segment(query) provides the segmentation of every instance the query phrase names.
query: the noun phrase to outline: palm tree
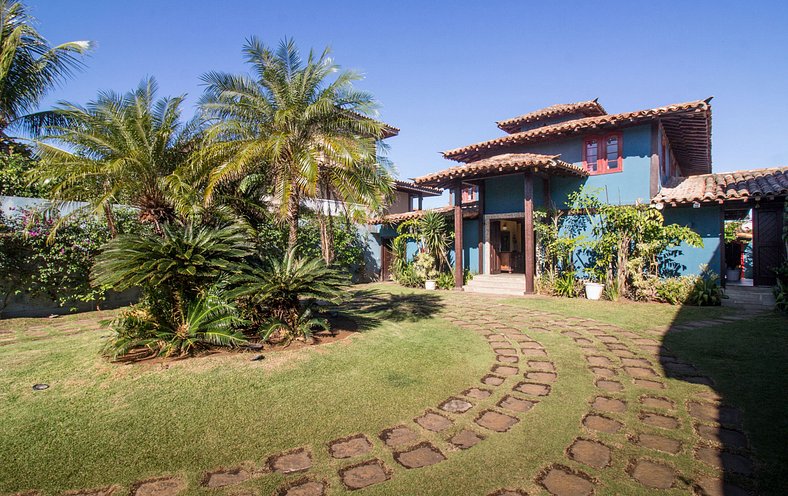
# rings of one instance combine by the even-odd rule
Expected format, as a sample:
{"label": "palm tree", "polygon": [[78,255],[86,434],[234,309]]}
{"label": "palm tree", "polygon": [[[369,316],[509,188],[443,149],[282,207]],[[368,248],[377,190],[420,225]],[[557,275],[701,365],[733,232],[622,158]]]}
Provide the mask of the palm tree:
{"label": "palm tree", "polygon": [[341,205],[343,221],[364,222],[370,212],[380,212],[390,201],[393,191],[393,177],[386,161],[381,157],[374,163],[361,163],[330,165],[321,167],[319,185],[319,197],[329,201],[324,209],[317,204],[316,215],[320,229],[322,257],[327,264],[333,263],[335,254],[334,247],[334,205]]}
{"label": "palm tree", "polygon": [[[353,82],[360,79],[360,75],[352,71],[343,71],[331,60],[328,48],[317,57],[311,50],[305,62],[292,40],[284,40],[274,52],[254,37],[245,42],[243,51],[254,75],[235,75],[213,72],[203,76],[207,89],[200,103],[204,116],[212,123],[206,131],[207,145],[198,155],[197,168],[204,171],[206,199],[210,203],[217,185],[252,175],[265,178],[270,184],[271,195],[279,218],[289,225],[289,246],[296,245],[301,201],[320,197],[321,179],[330,178],[330,184],[340,190],[335,180],[348,175],[339,173],[323,174],[327,167],[350,171],[365,163],[377,171],[376,144],[383,134],[384,125],[366,116],[376,105],[372,96],[353,87]],[[353,183],[344,183],[342,189],[350,189]]]}
{"label": "palm tree", "polygon": [[86,200],[96,212],[103,210],[114,236],[114,226],[111,205],[121,203],[138,209],[140,221],[153,223],[157,231],[161,233],[161,224],[175,219],[175,202],[166,182],[174,171],[188,159],[190,142],[194,139],[195,124],[181,122],[181,108],[184,96],[156,99],[157,85],[154,79],[150,78],[142,81],[137,89],[123,95],[112,92],[101,92],[97,99],[84,106],[68,103],[60,103],[54,111],[60,122],[46,126],[36,144],[42,162],[33,175],[36,180],[50,184],[53,198],[60,201]]}
{"label": "palm tree", "polygon": [[37,20],[28,14],[26,6],[19,2],[0,0],[0,133],[4,134],[8,127],[18,125],[29,130],[35,130],[53,114],[47,112],[33,113],[41,100],[53,87],[66,80],[77,70],[83,68],[79,57],[92,49],[92,43],[87,41],[75,41],[53,46],[33,27]]}

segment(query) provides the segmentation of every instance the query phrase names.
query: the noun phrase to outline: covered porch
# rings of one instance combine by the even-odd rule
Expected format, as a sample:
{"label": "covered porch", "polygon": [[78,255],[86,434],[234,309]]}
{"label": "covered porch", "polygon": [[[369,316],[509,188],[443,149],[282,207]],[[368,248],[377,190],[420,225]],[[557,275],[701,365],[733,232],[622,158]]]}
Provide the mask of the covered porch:
{"label": "covered porch", "polygon": [[[536,251],[534,230],[535,184],[541,192],[541,203],[548,209],[553,208],[551,198],[551,178],[555,176],[584,176],[588,174],[580,167],[560,160],[558,155],[545,155],[526,153],[508,153],[485,158],[417,178],[415,182],[420,185],[451,190],[455,237],[455,288],[463,289],[463,270],[472,264],[464,258],[467,246],[464,239],[469,235],[477,241],[478,271],[486,280],[499,274],[505,275],[507,284],[513,289],[512,281],[519,277],[523,290],[518,294],[531,294],[535,292]],[[510,205],[509,211],[502,212],[498,209],[488,212],[486,207],[490,203],[485,186],[488,179],[503,179],[509,189],[522,189],[522,205]],[[466,233],[463,224],[463,207],[469,196],[462,193],[471,187],[479,194],[472,199],[477,205],[478,214],[477,233]],[[503,283],[504,279],[500,278],[498,283]]]}

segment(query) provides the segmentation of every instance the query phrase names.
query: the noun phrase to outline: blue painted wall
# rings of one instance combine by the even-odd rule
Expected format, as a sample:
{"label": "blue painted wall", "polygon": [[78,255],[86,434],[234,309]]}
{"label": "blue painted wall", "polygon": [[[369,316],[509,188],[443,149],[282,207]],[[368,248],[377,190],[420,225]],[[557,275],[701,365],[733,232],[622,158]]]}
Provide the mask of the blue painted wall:
{"label": "blue painted wall", "polygon": [[[602,199],[614,204],[633,204],[637,202],[646,203],[650,202],[650,165],[651,143],[651,124],[623,129],[623,148],[624,162],[622,172],[590,176],[585,178],[556,176],[551,179],[551,192],[552,200],[558,208],[564,208],[568,195],[583,186],[602,190],[601,195]],[[561,160],[578,165],[582,165],[583,136],[559,141],[515,147],[508,150],[513,153],[561,154]],[[497,210],[510,206],[503,200],[492,200],[493,192],[497,189],[502,195],[510,191],[495,184],[487,194],[495,210],[487,213],[505,213]],[[518,210],[507,211],[522,211],[522,191],[519,195],[520,206]],[[505,180],[505,177],[488,180],[487,182]],[[514,192],[514,185],[507,186]],[[510,183],[516,182],[509,178]]]}
{"label": "blue painted wall", "polygon": [[[513,174],[504,176],[492,178],[485,180],[485,197],[484,201],[486,214],[494,214],[520,212],[524,212],[524,178],[523,174]],[[542,178],[534,178],[534,203],[536,209],[544,206],[544,191]]]}
{"label": "blue painted wall", "polygon": [[475,274],[479,273],[479,254],[478,250],[479,236],[479,219],[470,219],[463,222],[463,267],[468,269]]}
{"label": "blue painted wall", "polygon": [[681,264],[679,274],[684,275],[699,274],[701,265],[708,265],[711,270],[719,274],[722,254],[722,246],[720,238],[720,218],[722,214],[721,210],[717,205],[695,209],[690,207],[665,208],[663,212],[666,224],[678,224],[690,227],[702,237],[704,245],[701,249],[683,245],[678,248],[679,252],[674,259]]}

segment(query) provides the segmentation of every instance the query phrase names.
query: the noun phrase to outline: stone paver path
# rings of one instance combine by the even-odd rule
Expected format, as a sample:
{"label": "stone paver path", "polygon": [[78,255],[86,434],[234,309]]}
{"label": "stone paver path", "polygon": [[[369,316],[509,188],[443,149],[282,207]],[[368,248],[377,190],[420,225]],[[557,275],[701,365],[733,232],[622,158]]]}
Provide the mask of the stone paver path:
{"label": "stone paver path", "polygon": [[[231,488],[252,479],[277,474],[286,478],[276,494],[294,496],[318,496],[331,493],[339,486],[353,491],[376,485],[384,485],[404,471],[416,471],[435,464],[448,464],[457,453],[473,449],[494,436],[506,436],[535,415],[540,403],[549,401],[563,374],[538,336],[544,333],[557,334],[584,355],[588,383],[595,385],[596,393],[587,398],[575,398],[588,409],[577,421],[577,435],[565,449],[563,458],[546,461],[535,474],[512,474],[512,481],[522,481],[524,476],[553,496],[611,494],[605,485],[606,473],[627,479],[647,492],[675,488],[698,494],[745,494],[752,485],[753,465],[747,436],[742,429],[742,411],[722,404],[713,392],[701,390],[684,405],[663,396],[669,387],[665,374],[701,385],[714,384],[712,379],[704,376],[692,365],[676,358],[660,345],[665,328],[637,333],[592,320],[504,307],[496,299],[470,295],[457,295],[448,299],[441,316],[460,328],[482,335],[495,355],[486,373],[473,385],[425,408],[422,412],[378,432],[350,433],[323,446],[303,446],[272,455],[261,464],[244,463],[234,467],[219,467],[202,475],[200,484],[207,488]],[[177,496],[188,488],[186,479],[162,473],[161,477],[140,481],[124,491],[132,496]],[[339,464],[333,481],[311,476],[316,461],[327,458]],[[684,473],[673,460],[679,456],[692,457],[709,469],[698,473]],[[527,491],[516,483],[490,491],[489,495],[525,495]],[[639,449],[639,457],[623,460],[615,447],[625,445]],[[679,428],[694,434],[691,447],[673,437]],[[438,435],[449,449],[442,448],[427,439]],[[381,448],[392,454],[386,462],[375,454]],[[71,494],[105,494],[106,487]],[[723,321],[715,320],[703,325],[719,325]],[[691,418],[690,426],[680,418]],[[113,485],[110,492],[120,494]]]}

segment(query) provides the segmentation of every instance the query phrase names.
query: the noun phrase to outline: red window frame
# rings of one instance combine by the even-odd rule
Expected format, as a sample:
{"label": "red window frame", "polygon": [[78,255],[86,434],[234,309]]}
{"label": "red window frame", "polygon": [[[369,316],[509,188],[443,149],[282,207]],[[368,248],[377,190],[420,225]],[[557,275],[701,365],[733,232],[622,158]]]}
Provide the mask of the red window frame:
{"label": "red window frame", "polygon": [[[594,175],[623,172],[623,133],[619,132],[613,132],[601,135],[586,136],[583,141],[582,160],[583,167],[590,175]],[[607,156],[607,140],[612,137],[616,137],[618,142],[618,148],[616,161],[616,167],[610,168]],[[597,171],[591,170],[587,158],[588,143],[595,140],[597,143]]]}

